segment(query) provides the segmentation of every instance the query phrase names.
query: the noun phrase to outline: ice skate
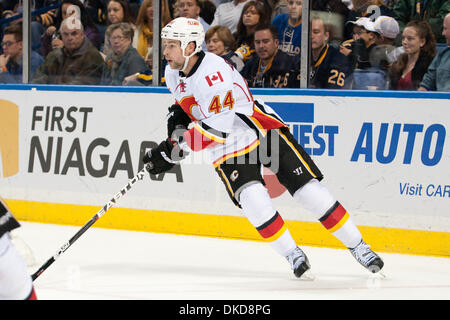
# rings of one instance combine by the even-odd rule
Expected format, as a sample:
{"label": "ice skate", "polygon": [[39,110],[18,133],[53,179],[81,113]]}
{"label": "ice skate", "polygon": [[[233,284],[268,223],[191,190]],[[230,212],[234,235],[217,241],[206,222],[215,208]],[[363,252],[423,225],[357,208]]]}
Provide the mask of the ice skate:
{"label": "ice skate", "polygon": [[384,267],[384,263],[380,257],[376,253],[371,250],[369,245],[368,245],[362,240],[355,248],[348,248],[354,257],[357,261],[371,272],[376,273],[380,271]]}
{"label": "ice skate", "polygon": [[298,247],[296,247],[286,258],[290,264],[296,278],[309,279],[313,277],[309,274],[311,273],[304,274],[310,269],[310,265],[308,259],[303,251]]}

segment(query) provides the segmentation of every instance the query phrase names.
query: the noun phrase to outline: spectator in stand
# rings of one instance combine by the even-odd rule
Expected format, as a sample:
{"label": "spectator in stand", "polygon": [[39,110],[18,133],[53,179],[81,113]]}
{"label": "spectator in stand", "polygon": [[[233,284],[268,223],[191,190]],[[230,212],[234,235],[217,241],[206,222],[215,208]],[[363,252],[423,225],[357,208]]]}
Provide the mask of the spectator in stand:
{"label": "spectator in stand", "polygon": [[[107,17],[106,0],[85,0],[84,3],[87,12],[91,19],[95,24],[99,30],[102,36],[104,36],[104,34],[105,30],[104,30],[107,19]],[[104,40],[102,37],[102,44]]]}
{"label": "spectator in stand", "polygon": [[351,0],[343,1],[345,0],[315,0],[310,2],[310,10],[315,11],[321,11],[316,14],[322,15],[326,21],[330,35],[328,43],[334,45],[339,45],[342,41],[351,37],[351,31],[347,37],[344,33],[345,22],[347,21],[350,10],[347,4],[351,4]]}
{"label": "spectator in stand", "polygon": [[199,1],[200,9],[200,15],[208,25],[212,25],[211,24],[214,19],[214,15],[216,10],[216,6],[214,2],[211,0],[201,0]]}
{"label": "spectator in stand", "polygon": [[137,50],[132,46],[132,42],[134,35],[134,31],[129,23],[119,23],[108,26],[106,31],[106,35],[110,42],[112,52],[106,57],[100,84],[105,85],[121,85],[126,77],[145,70],[149,70],[145,61],[139,54]]}
{"label": "spectator in stand", "polygon": [[414,20],[420,20],[427,21],[430,25],[436,40],[439,43],[445,43],[445,39],[442,35],[442,26],[444,17],[450,10],[450,0],[430,0],[426,1],[420,0],[398,0],[395,4],[393,8],[394,17],[398,22],[400,26],[400,31],[403,31],[407,23]]}
{"label": "spectator in stand", "polygon": [[[31,21],[30,29],[31,33],[30,34],[32,50],[39,52],[40,46],[40,38],[43,32],[44,32],[44,28],[41,22],[41,16],[46,16],[53,17],[53,10],[48,13],[45,13],[40,16],[38,16]],[[23,8],[21,2],[17,1],[16,3],[8,6],[12,10],[6,10],[2,13],[1,18],[4,19],[9,18],[13,18],[23,13]],[[1,30],[9,25],[19,24],[21,26],[23,18],[16,18],[11,21],[7,24],[3,25],[0,25]]]}
{"label": "spectator in stand", "polygon": [[123,22],[134,24],[134,18],[130,7],[127,0],[109,0],[107,4],[107,25]]}
{"label": "spectator in stand", "polygon": [[[43,31],[50,26],[55,24],[57,12],[59,7],[58,7],[45,12],[35,17],[35,21],[41,24],[43,28]],[[60,2],[59,0],[43,0],[39,6],[35,0],[35,9],[40,9],[55,5],[56,4]]]}
{"label": "spectator in stand", "polygon": [[[394,16],[394,12],[385,5],[383,0],[352,0],[352,8],[348,14],[344,27],[344,38],[349,39],[352,35],[352,26],[347,22],[354,22],[361,17],[365,17],[369,18],[373,22],[379,16]],[[370,5],[373,8],[369,9]]]}
{"label": "spectator in stand", "polygon": [[341,44],[340,48],[340,52],[348,57],[351,62],[353,69],[366,69],[371,67],[369,58],[372,50],[376,45],[377,33],[374,24],[369,18],[363,17],[355,21],[349,21],[349,24],[353,24],[353,36],[351,40],[346,41]]}
{"label": "spectator in stand", "polygon": [[344,1],[340,0],[316,0],[311,3],[312,7],[312,10],[338,14],[343,18],[346,19],[350,12],[350,10],[344,3]]}
{"label": "spectator in stand", "polygon": [[[134,24],[134,18],[132,14],[131,8],[126,0],[109,0],[107,6],[107,25],[115,24],[122,22],[129,23],[132,27],[134,31],[136,28]],[[109,46],[110,42],[105,33],[105,39],[102,50],[102,56],[105,57],[112,52]],[[135,38],[132,43],[133,47],[137,48],[137,39]]]}
{"label": "spectator in stand", "polygon": [[237,31],[234,35],[236,42],[236,53],[244,62],[244,63],[252,58],[255,52],[254,45],[254,33],[258,26],[262,25],[267,26],[270,22],[270,15],[267,14],[266,8],[263,3],[259,1],[251,0],[244,5],[239,22],[237,27]]}
{"label": "spectator in stand", "polygon": [[419,91],[450,91],[450,12],[444,18],[442,35],[445,37],[447,47],[440,51],[433,60],[430,65],[420,84]]}
{"label": "spectator in stand", "polygon": [[101,36],[94,23],[90,18],[83,4],[78,0],[62,0],[61,6],[56,13],[55,23],[46,29],[41,38],[41,56],[46,57],[49,52],[55,49],[63,47],[63,43],[58,32],[62,21],[70,16],[74,15],[80,20],[84,28],[86,37],[88,38],[97,49],[100,49],[101,43]]}
{"label": "spectator in stand", "polygon": [[[0,19],[8,19],[14,16],[16,14],[11,10],[3,10],[5,11],[1,12]],[[3,31],[8,25],[12,25],[17,20],[14,20],[7,24],[0,25],[0,37],[4,36],[3,35]],[[3,51],[1,47],[0,48],[0,53],[3,53]]]}
{"label": "spectator in stand", "polygon": [[286,14],[288,13],[287,4],[287,0],[268,0],[268,3],[270,7],[271,15],[270,20],[272,21],[277,15],[282,14]]}
{"label": "spectator in stand", "polygon": [[290,56],[278,49],[278,30],[272,25],[261,25],[256,28],[254,38],[256,55],[246,63],[241,73],[250,87],[279,88],[300,88],[299,67],[299,57]]}
{"label": "spectator in stand", "polygon": [[[208,32],[207,31],[210,27],[210,26],[200,15],[201,10],[200,1],[205,1],[203,0],[177,0],[176,4],[177,12],[176,17],[183,17],[195,19],[199,21],[203,27],[204,32]],[[207,44],[203,43],[203,50],[206,51],[206,45]]]}
{"label": "spectator in stand", "polygon": [[[85,36],[83,26],[79,20],[75,18],[69,17],[61,22],[60,32],[64,46],[54,50],[47,55],[44,62],[38,69],[31,83],[46,84],[61,84],[84,85],[92,85],[99,84],[103,66],[103,59],[99,52]],[[76,23],[72,20],[75,19]]]}
{"label": "spectator in stand", "polygon": [[[17,24],[6,27],[4,31],[1,46],[3,50],[3,54],[0,55],[0,83],[22,83],[22,56],[23,52],[22,37],[22,27]],[[30,79],[32,78],[36,70],[43,62],[43,58],[35,51],[31,51],[31,69]]]}
{"label": "spectator in stand", "polygon": [[427,21],[411,21],[406,26],[402,34],[402,44],[405,51],[391,67],[389,71],[390,89],[399,90],[417,90],[421,81],[436,53],[436,42],[430,26]]}
{"label": "spectator in stand", "polygon": [[393,17],[385,16],[379,16],[374,22],[374,28],[378,35],[375,41],[377,45],[384,44],[395,45],[395,40],[400,31],[398,22]]}
{"label": "spectator in stand", "polygon": [[221,26],[213,26],[206,32],[205,37],[206,46],[208,51],[215,54],[220,56],[230,63],[240,72],[244,66],[243,62],[234,51],[235,40],[231,32],[227,27]]}
{"label": "spectator in stand", "polygon": [[[136,23],[136,30],[133,38],[137,38],[137,50],[140,56],[144,58],[149,68],[152,68],[153,60],[153,56],[152,52],[153,46],[153,0],[144,0],[142,3],[138,12]],[[165,26],[169,22],[172,20],[170,13],[168,2],[167,0],[161,0],[161,27]]]}
{"label": "spectator in stand", "polygon": [[214,19],[210,26],[218,25],[225,26],[230,29],[233,35],[237,30],[238,23],[239,23],[243,7],[249,0],[233,0],[221,4],[217,7],[214,15]]}
{"label": "spectator in stand", "polygon": [[205,32],[209,29],[210,25],[200,16],[201,11],[201,7],[200,2],[205,0],[177,0],[176,5],[177,10],[178,14],[175,16],[179,17],[183,17],[190,18],[198,20],[202,24],[204,32]]}
{"label": "spectator in stand", "polygon": [[288,10],[288,14],[281,14],[277,16],[272,22],[273,25],[275,25],[278,31],[279,49],[284,52],[291,56],[300,54],[301,46],[302,15],[302,0],[288,0],[287,8]]}
{"label": "spectator in stand", "polygon": [[395,45],[395,40],[399,33],[399,26],[397,22],[394,18],[387,16],[380,16],[375,20],[374,25],[377,35],[375,42],[377,46],[375,48],[378,50],[372,50],[370,58],[371,63],[373,66],[373,63],[375,52],[376,51],[378,55],[377,59],[380,63],[381,69],[386,70],[390,67],[393,62],[397,61],[398,57],[404,52],[403,46],[397,47]]}
{"label": "spectator in stand", "polygon": [[309,87],[314,88],[340,89],[345,88],[349,88],[351,84],[351,79],[352,69],[347,57],[341,53],[338,49],[328,44],[329,36],[328,28],[320,16],[313,16],[311,22],[311,51],[312,57],[310,73],[310,80]]}

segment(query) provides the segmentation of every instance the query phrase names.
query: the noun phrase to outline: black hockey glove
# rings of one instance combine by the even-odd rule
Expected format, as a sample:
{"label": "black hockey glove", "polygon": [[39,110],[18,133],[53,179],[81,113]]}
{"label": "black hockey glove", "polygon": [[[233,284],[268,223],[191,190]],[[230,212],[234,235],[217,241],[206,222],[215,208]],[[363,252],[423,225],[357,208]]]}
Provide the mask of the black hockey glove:
{"label": "black hockey glove", "polygon": [[169,112],[167,123],[168,137],[174,139],[172,140],[179,141],[178,137],[174,137],[172,136],[175,130],[178,129],[187,129],[187,128],[191,122],[190,118],[178,104],[173,104],[172,106],[168,108]]}
{"label": "black hockey glove", "polygon": [[145,165],[148,172],[152,174],[157,174],[165,172],[173,168],[174,165],[179,161],[185,158],[186,154],[179,146],[177,143],[174,147],[174,144],[168,139],[161,142],[157,147],[150,150],[145,154],[142,160]]}

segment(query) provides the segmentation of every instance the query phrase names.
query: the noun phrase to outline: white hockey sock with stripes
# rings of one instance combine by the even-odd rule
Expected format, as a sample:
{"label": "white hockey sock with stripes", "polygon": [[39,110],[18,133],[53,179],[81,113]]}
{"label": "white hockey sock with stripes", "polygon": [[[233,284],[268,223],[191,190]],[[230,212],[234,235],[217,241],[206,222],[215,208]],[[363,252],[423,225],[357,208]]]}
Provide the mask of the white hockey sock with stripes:
{"label": "white hockey sock with stripes", "polygon": [[297,246],[290,233],[285,222],[279,214],[273,207],[272,200],[271,200],[266,188],[260,183],[255,183],[245,188],[240,194],[239,200],[245,215],[253,226],[254,226],[266,242],[268,242],[281,256],[285,257]]}
{"label": "white hockey sock with stripes", "polygon": [[346,210],[333,196],[327,188],[314,178],[301,188],[295,192],[294,199],[298,202],[317,219],[319,220],[324,227],[347,247],[352,248],[356,247],[362,239],[361,234]]}

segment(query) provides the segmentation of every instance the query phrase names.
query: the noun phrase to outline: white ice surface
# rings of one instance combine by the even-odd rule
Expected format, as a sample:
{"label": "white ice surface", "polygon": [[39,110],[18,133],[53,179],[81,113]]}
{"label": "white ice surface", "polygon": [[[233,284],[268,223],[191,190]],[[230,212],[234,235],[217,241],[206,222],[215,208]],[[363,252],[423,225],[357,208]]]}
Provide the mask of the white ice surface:
{"label": "white ice surface", "polygon": [[[286,260],[277,255],[268,244],[260,242],[126,231],[96,228],[91,228],[53,263],[34,283],[38,298],[42,300],[91,300],[126,300],[130,299],[173,300],[217,300],[240,299],[263,300],[344,299],[450,299],[450,259],[446,258],[380,253],[385,263],[384,278],[371,274],[358,264],[347,250],[302,246],[310,261],[315,281],[302,281],[295,278]],[[32,249],[37,262],[30,270],[30,274],[35,271],[81,228],[79,227],[23,222],[17,233]]]}

